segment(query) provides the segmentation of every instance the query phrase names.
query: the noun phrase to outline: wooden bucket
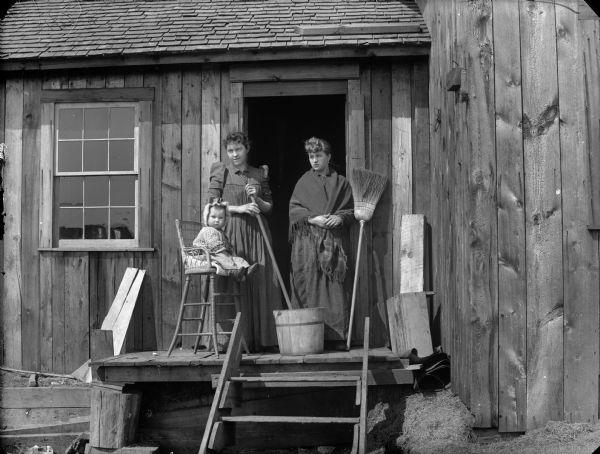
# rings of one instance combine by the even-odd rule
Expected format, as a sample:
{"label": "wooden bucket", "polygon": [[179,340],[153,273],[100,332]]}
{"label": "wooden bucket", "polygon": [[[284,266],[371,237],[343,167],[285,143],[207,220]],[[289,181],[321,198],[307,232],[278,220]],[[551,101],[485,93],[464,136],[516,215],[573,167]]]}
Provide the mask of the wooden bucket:
{"label": "wooden bucket", "polygon": [[275,320],[277,334],[280,353],[283,355],[300,355],[318,353],[322,353],[324,348],[324,308],[307,308],[303,309],[281,310],[273,311]]}

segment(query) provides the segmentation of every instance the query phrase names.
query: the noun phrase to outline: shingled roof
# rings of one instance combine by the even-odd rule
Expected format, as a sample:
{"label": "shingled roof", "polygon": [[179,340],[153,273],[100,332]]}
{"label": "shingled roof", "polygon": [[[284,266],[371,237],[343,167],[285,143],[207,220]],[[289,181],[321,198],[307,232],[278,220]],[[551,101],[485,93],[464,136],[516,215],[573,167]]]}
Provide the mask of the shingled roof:
{"label": "shingled roof", "polygon": [[[15,3],[0,23],[0,61],[8,62],[77,57],[86,58],[97,57],[193,53],[197,54],[230,52],[234,50],[277,50],[333,48],[353,46],[429,46],[430,37],[420,11],[414,0],[214,0],[147,1],[139,0],[28,0]],[[416,30],[362,34],[337,32],[330,34],[303,34],[296,29],[298,25],[314,26],[320,24],[346,25],[355,23],[386,24],[417,24]]]}

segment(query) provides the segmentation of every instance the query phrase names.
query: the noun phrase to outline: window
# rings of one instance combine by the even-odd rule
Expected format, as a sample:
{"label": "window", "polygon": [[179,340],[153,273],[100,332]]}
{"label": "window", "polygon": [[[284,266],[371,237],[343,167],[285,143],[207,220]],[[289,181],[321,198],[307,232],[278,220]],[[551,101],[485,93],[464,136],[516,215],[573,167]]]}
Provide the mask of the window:
{"label": "window", "polygon": [[138,144],[137,105],[133,103],[113,103],[109,104],[56,104],[55,183],[55,195],[58,208],[57,222],[59,246],[75,245],[84,241],[100,245],[107,242],[130,246],[137,246],[138,216]]}
{"label": "window", "polygon": [[128,88],[55,90],[41,90],[42,111],[40,168],[41,186],[39,216],[40,249],[113,251],[135,249],[151,250],[152,189],[151,184],[152,132],[152,102],[155,94],[152,88]]}

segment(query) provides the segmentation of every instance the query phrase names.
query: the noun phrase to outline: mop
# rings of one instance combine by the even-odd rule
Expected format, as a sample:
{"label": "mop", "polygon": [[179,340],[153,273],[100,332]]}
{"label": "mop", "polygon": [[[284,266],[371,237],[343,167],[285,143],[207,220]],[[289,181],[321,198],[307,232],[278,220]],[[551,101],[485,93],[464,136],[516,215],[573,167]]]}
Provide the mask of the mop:
{"label": "mop", "polygon": [[385,189],[387,182],[387,176],[371,171],[364,169],[353,169],[350,181],[352,189],[354,201],[354,216],[360,222],[359,238],[352,295],[350,316],[347,340],[347,350],[350,350],[353,322],[355,309],[357,288],[364,225],[372,218],[376,205]]}

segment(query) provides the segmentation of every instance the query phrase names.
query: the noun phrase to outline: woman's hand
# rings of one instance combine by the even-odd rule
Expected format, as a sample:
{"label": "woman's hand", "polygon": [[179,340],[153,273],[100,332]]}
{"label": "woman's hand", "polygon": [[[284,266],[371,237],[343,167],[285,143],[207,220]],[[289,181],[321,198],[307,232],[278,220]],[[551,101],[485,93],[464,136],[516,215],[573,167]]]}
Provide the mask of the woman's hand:
{"label": "woman's hand", "polygon": [[248,197],[253,197],[251,196],[257,197],[259,194],[260,193],[259,188],[257,185],[250,184],[246,184],[245,189],[245,191]]}
{"label": "woman's hand", "polygon": [[325,228],[330,229],[332,229],[340,226],[343,224],[343,220],[340,216],[336,215],[329,215],[326,220],[325,224]]}
{"label": "woman's hand", "polygon": [[326,224],[328,215],[319,215],[321,216],[316,216],[312,218],[308,219],[308,223],[316,226],[322,228],[326,228]]}
{"label": "woman's hand", "polygon": [[252,202],[243,205],[233,206],[229,206],[230,212],[238,214],[248,214],[253,216],[258,215],[261,211],[257,203]]}

